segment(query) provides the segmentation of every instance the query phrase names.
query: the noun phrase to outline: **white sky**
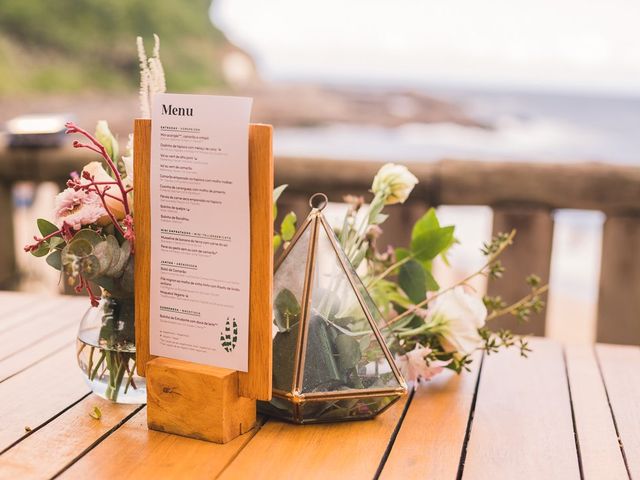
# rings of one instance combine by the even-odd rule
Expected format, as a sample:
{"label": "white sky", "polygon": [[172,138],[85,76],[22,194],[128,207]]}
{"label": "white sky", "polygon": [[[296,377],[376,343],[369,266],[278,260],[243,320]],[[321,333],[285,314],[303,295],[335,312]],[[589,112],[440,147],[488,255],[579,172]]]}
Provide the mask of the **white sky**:
{"label": "white sky", "polygon": [[614,93],[640,93],[640,2],[635,0],[325,0],[312,2],[300,0],[215,0],[212,10],[212,20],[238,45],[256,57],[262,75],[268,78],[325,80],[407,84],[448,83],[524,88],[599,91]]}

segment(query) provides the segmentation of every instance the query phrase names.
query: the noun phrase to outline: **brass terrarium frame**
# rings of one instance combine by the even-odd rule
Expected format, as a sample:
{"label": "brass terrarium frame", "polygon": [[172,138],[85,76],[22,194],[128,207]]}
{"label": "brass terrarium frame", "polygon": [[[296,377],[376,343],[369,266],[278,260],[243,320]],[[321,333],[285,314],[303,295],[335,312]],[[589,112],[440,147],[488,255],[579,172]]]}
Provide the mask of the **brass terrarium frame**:
{"label": "brass terrarium frame", "polygon": [[[275,265],[274,271],[277,271],[302,236],[310,227],[311,233],[306,261],[301,305],[300,330],[297,338],[293,370],[293,380],[290,392],[273,387],[273,396],[293,403],[293,421],[302,423],[303,419],[300,407],[307,401],[325,401],[388,396],[396,396],[372,417],[386,410],[407,392],[407,385],[398,369],[388,348],[370,311],[371,306],[367,304],[361,292],[365,288],[362,284],[338,242],[335,234],[322,213],[329,200],[323,193],[316,193],[308,200],[311,211]],[[323,229],[343,270],[373,333],[388,363],[399,386],[383,388],[349,389],[337,391],[302,393],[309,326],[309,316],[317,247],[320,229]]]}

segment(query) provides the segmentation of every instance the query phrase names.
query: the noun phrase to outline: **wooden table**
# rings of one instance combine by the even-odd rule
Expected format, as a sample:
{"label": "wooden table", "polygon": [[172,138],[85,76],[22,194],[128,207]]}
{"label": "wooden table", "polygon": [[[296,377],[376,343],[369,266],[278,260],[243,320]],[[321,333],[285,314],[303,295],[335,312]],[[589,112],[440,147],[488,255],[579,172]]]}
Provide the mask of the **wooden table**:
{"label": "wooden table", "polygon": [[[640,478],[640,348],[605,345],[564,347],[546,339],[532,339],[533,353],[526,361],[513,351],[483,357],[473,372],[460,376],[442,375],[397,404],[375,420],[328,425],[295,426],[266,418],[251,432],[227,444],[219,445],[146,430],[145,406],[113,405],[89,393],[74,359],[74,337],[79,320],[87,305],[87,299],[63,297],[42,298],[31,295],[0,292],[0,467],[0,479],[50,478],[59,475],[62,479],[171,478],[216,478],[233,479],[276,478],[367,479],[371,478],[480,479],[578,479],[617,479]],[[95,405],[100,407],[103,417],[97,421],[88,415]]]}

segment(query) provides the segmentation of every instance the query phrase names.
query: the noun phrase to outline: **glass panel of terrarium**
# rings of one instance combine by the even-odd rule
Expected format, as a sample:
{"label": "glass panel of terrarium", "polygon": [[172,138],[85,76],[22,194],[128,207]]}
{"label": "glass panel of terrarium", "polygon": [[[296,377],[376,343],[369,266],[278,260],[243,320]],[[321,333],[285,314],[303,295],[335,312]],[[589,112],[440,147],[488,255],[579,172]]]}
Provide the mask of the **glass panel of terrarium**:
{"label": "glass panel of terrarium", "polygon": [[315,400],[306,401],[301,405],[302,423],[328,422],[339,420],[350,420],[371,418],[387,408],[402,395],[397,394],[391,394],[382,396],[347,399]]}
{"label": "glass panel of terrarium", "polygon": [[297,341],[300,329],[301,308],[309,246],[311,228],[307,227],[296,242],[290,246],[287,255],[277,269],[274,276],[273,305],[273,388],[285,391],[292,391],[294,365]]}
{"label": "glass panel of terrarium", "polygon": [[311,286],[311,301],[307,321],[307,335],[305,349],[305,358],[302,388],[302,393],[325,392],[335,392],[353,389],[365,389],[392,388],[400,386],[372,329],[354,289],[323,226],[319,223],[315,259],[315,263]]}

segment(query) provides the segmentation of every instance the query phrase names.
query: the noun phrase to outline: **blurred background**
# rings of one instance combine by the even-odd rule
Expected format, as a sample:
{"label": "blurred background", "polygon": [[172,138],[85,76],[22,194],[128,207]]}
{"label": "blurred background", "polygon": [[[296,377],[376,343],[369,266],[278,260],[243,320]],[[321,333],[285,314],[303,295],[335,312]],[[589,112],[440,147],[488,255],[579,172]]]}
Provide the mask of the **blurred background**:
{"label": "blurred background", "polygon": [[483,261],[478,249],[493,233],[518,228],[517,244],[505,255],[506,277],[487,288],[510,300],[527,291],[523,276],[534,271],[551,285],[547,309],[525,326],[506,324],[516,330],[576,342],[640,343],[640,29],[640,4],[626,0],[546,0],[515,2],[500,0],[444,2],[409,0],[364,0],[308,2],[289,0],[187,0],[169,2],[70,0],[3,0],[0,4],[0,258],[0,288],[55,293],[62,291],[56,271],[21,250],[36,232],[35,217],[49,217],[53,199],[70,172],[90,159],[70,150],[70,141],[55,133],[64,119],[74,119],[91,131],[98,119],[106,119],[124,146],[138,112],[138,64],[134,37],[143,35],[150,50],[153,32],[161,37],[161,53],[170,92],[245,95],[254,97],[253,121],[275,125],[276,183],[290,183],[279,211],[295,210],[300,219],[307,215],[306,198],[317,189],[326,192],[334,203],[328,216],[339,218],[343,193],[366,194],[374,173],[384,161],[407,163],[421,181],[406,207],[393,207],[382,242],[400,246],[408,241],[412,224],[430,206],[438,206],[442,224],[455,224],[459,243],[451,253],[451,266],[437,265],[437,276],[445,286],[477,269]]}

